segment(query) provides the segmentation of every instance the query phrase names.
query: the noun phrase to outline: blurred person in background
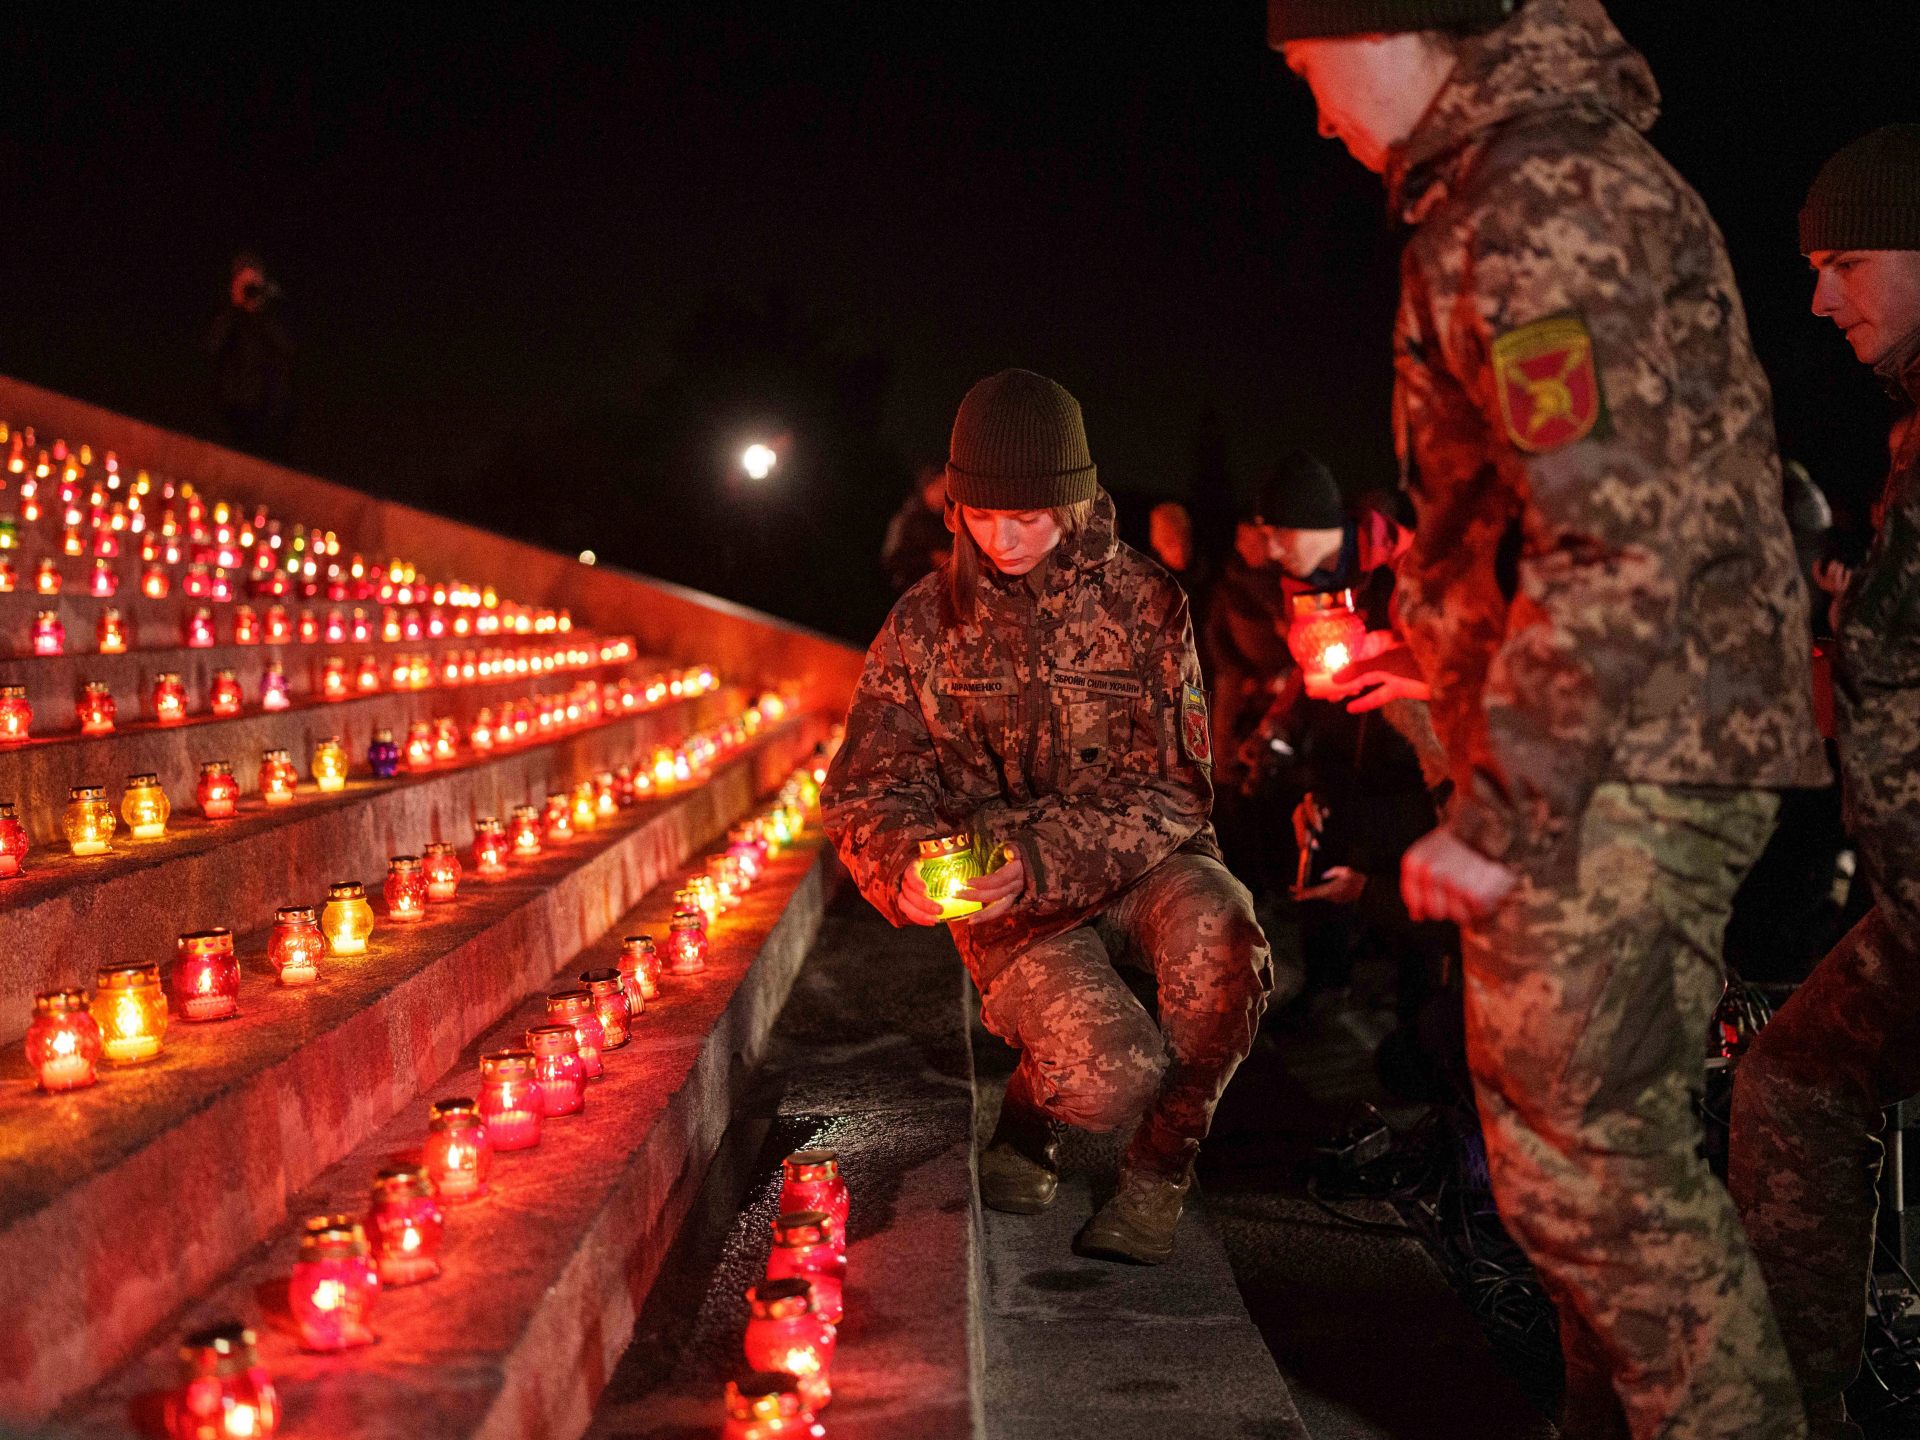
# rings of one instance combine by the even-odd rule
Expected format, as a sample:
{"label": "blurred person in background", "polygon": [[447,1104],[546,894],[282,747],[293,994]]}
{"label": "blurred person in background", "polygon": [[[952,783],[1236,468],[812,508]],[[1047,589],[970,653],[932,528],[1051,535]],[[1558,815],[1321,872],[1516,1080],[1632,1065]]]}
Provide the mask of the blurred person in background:
{"label": "blurred person in background", "polygon": [[216,400],[231,440],[239,448],[268,459],[285,460],[293,416],[292,371],[293,345],[279,315],[281,291],[266,275],[263,262],[253,252],[241,252],[231,261],[228,304],[211,326],[204,347],[213,360]]}
{"label": "blurred person in background", "polygon": [[930,461],[917,469],[914,485],[889,523],[883,543],[881,563],[894,589],[901,593],[938,567],[951,547],[951,536],[946,518],[947,497],[944,467]]}

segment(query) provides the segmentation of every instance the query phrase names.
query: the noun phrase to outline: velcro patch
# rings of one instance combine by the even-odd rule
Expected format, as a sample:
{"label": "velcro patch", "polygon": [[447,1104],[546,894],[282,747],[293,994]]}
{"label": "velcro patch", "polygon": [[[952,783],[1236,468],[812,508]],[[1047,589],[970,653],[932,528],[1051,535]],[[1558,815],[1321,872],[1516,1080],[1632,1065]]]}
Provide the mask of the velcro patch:
{"label": "velcro patch", "polygon": [[1072,671],[1055,668],[1051,676],[1054,683],[1064,688],[1081,690],[1093,694],[1113,698],[1140,699],[1145,693],[1145,687],[1140,678],[1134,675]]}
{"label": "velcro patch", "polygon": [[1183,688],[1181,700],[1181,744],[1183,752],[1189,760],[1201,764],[1211,764],[1210,734],[1205,696],[1199,687],[1187,683]]}
{"label": "velcro patch", "polygon": [[1587,437],[1599,422],[1605,409],[1590,334],[1580,314],[1568,312],[1525,325],[1498,337],[1492,345],[1492,359],[1502,421],[1510,442],[1528,453],[1548,453]]}

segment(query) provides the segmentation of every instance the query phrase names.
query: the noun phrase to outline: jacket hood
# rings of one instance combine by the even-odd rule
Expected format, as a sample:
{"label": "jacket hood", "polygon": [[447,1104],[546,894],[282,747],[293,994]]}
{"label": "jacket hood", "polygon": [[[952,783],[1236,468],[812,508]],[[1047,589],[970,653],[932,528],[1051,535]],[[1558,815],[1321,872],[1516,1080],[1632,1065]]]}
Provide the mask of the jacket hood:
{"label": "jacket hood", "polygon": [[1658,114],[1659,92],[1646,60],[1620,35],[1599,0],[1525,0],[1513,17],[1494,29],[1461,42],[1456,66],[1414,132],[1392,157],[1387,170],[1390,209],[1415,224],[1441,202],[1478,142],[1507,121],[1529,112],[1568,109],[1610,114],[1641,131],[1650,128]]}

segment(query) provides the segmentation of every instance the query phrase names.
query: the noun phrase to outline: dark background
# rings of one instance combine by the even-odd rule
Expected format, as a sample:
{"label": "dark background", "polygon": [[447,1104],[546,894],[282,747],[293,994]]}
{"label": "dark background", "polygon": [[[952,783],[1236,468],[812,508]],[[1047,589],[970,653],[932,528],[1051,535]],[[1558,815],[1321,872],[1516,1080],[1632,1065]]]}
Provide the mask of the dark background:
{"label": "dark background", "polygon": [[[1391,482],[1387,349],[1398,247],[1375,179],[1314,133],[1310,97],[1265,48],[1260,0],[1195,5],[1043,4],[735,6],[705,0],[610,11],[531,6],[323,13],[118,6],[96,20],[25,6],[3,16],[0,370],[174,427],[221,438],[202,337],[225,298],[228,257],[243,246],[264,254],[298,347],[292,463],[353,485],[715,591],[863,640],[888,604],[877,547],[916,457],[940,456],[957,399],[977,377],[1013,363],[1051,373],[1081,397],[1100,471],[1136,523],[1146,497],[1198,495],[1218,508],[1293,442],[1321,450],[1353,492]],[[1912,97],[1920,15],[1910,0],[1760,6],[1615,0],[1614,17],[1651,58],[1667,99],[1655,141],[1701,190],[1726,232],[1776,398],[1784,451],[1806,461],[1843,510],[1859,510],[1882,465],[1885,403],[1830,324],[1812,319],[1793,218],[1818,162],[1862,130],[1920,114]],[[764,487],[741,482],[733,459],[749,440],[779,436],[784,465]]]}

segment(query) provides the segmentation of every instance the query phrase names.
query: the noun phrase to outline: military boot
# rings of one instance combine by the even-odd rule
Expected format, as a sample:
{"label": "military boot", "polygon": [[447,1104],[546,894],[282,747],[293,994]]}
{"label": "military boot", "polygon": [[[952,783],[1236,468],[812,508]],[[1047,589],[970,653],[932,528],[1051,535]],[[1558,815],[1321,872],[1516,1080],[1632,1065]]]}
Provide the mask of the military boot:
{"label": "military boot", "polygon": [[1046,1209],[1056,1197],[1058,1181],[1058,1125],[1030,1103],[1010,1092],[1004,1099],[993,1137],[979,1155],[979,1183],[982,1202],[991,1209],[1014,1214],[1034,1214]]}
{"label": "military boot", "polygon": [[1176,1228],[1191,1184],[1191,1173],[1176,1179],[1139,1169],[1126,1168],[1121,1171],[1119,1187],[1113,1197],[1089,1220],[1076,1237],[1074,1248],[1080,1255],[1139,1264],[1160,1264],[1172,1255]]}

